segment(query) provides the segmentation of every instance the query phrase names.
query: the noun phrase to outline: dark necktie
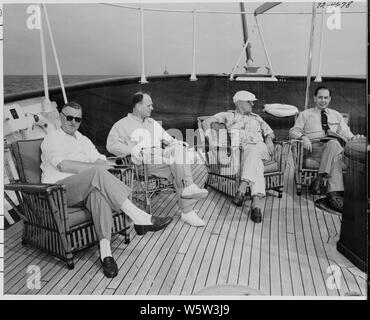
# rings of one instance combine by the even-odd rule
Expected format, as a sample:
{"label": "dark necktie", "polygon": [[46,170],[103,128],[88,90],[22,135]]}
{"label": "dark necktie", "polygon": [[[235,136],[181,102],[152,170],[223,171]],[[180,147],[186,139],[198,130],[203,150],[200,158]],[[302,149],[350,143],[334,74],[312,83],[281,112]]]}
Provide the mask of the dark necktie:
{"label": "dark necktie", "polygon": [[328,119],[328,118],[325,110],[322,110],[321,113],[321,119],[322,127],[325,132],[326,135],[328,130],[329,130]]}

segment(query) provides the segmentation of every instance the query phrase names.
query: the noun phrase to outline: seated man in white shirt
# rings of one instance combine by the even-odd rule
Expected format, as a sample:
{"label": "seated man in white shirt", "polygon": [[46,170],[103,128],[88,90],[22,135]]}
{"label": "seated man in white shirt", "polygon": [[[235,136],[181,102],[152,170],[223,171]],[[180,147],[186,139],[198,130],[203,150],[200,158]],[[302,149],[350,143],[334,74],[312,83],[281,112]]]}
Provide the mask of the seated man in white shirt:
{"label": "seated man in white shirt", "polygon": [[255,223],[259,223],[263,220],[260,205],[260,199],[265,196],[264,161],[269,160],[274,151],[274,147],[273,143],[274,135],[273,131],[267,123],[258,115],[252,112],[252,107],[257,99],[253,93],[246,91],[237,91],[233,98],[236,109],[231,111],[217,113],[204,121],[203,126],[207,133],[214,125],[214,123],[221,123],[225,125],[231,136],[232,146],[237,148],[242,147],[242,156],[240,184],[237,192],[232,202],[238,206],[243,204],[246,191],[248,186],[250,186],[252,199],[251,210],[251,218]]}
{"label": "seated man in white shirt", "polygon": [[[153,107],[152,99],[148,93],[138,92],[133,95],[132,100],[132,112],[114,124],[108,135],[107,142],[107,150],[117,156],[123,156],[131,155],[134,162],[139,164],[143,162],[148,165],[148,173],[155,176],[166,178],[173,182],[177,193],[178,205],[181,211],[181,219],[193,226],[200,227],[204,226],[205,222],[201,219],[193,209],[196,200],[200,198],[205,198],[208,194],[207,190],[199,188],[193,181],[191,169],[191,164],[186,159],[187,152],[183,142],[175,139],[166,132],[159,123],[150,117]],[[180,157],[180,161],[173,160],[178,154],[185,155],[185,159]],[[165,149],[161,148],[164,143]]]}
{"label": "seated man in white shirt", "polygon": [[[315,107],[302,111],[299,115],[294,125],[289,132],[291,138],[296,139],[301,139],[307,156],[313,161],[317,161],[318,171],[318,176],[313,182],[311,188],[312,193],[316,194],[320,194],[324,181],[327,180],[326,199],[327,205],[336,211],[343,212],[343,198],[342,193],[344,189],[342,170],[344,165],[342,159],[343,148],[342,144],[349,140],[361,138],[361,135],[354,135],[344,120],[342,114],[335,110],[328,108],[331,100],[331,92],[327,87],[321,86],[315,90],[314,97]],[[342,139],[329,138],[332,132]]]}
{"label": "seated man in white shirt", "polygon": [[94,225],[100,244],[100,255],[103,265],[104,274],[110,278],[115,277],[118,273],[118,268],[112,256],[110,244],[112,225],[112,210],[123,210],[132,220],[137,234],[142,235],[149,231],[155,232],[164,228],[172,221],[171,217],[162,218],[149,215],[135,206],[128,198],[131,190],[126,185],[107,171],[111,166],[106,162],[106,157],[98,152],[93,144],[88,138],[77,131],[82,120],[82,107],[75,102],[70,102],[64,105],[60,114],[61,128],[47,134],[41,146],[41,156],[42,182],[62,184],[66,186],[67,205],[71,207],[76,206],[84,206],[91,212]]}

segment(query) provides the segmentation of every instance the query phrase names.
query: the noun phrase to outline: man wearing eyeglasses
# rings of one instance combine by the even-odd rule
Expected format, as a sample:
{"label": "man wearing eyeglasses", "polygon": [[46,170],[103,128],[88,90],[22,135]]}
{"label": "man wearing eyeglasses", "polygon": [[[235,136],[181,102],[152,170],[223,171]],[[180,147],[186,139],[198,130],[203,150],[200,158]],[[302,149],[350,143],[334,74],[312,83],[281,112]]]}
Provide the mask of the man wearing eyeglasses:
{"label": "man wearing eyeglasses", "polygon": [[61,128],[47,134],[41,146],[41,156],[42,182],[62,184],[66,186],[67,205],[71,207],[85,206],[91,212],[94,225],[100,244],[100,255],[105,276],[111,278],[118,274],[118,268],[113,258],[110,247],[111,233],[113,223],[112,210],[125,212],[132,220],[137,234],[142,235],[149,231],[153,232],[163,229],[172,221],[171,217],[162,218],[149,215],[135,206],[128,198],[130,190],[125,184],[108,172],[111,167],[107,162],[105,156],[99,153],[91,141],[85,136],[78,132],[82,119],[82,108],[77,102],[70,102],[64,105],[60,114]]}
{"label": "man wearing eyeglasses", "polygon": [[[338,212],[343,212],[343,195],[344,187],[342,171],[344,166],[342,159],[343,147],[347,141],[362,138],[362,135],[354,135],[351,131],[344,119],[341,113],[333,109],[328,108],[331,101],[331,93],[330,89],[324,86],[320,86],[315,90],[314,97],[315,107],[307,109],[300,113],[293,128],[291,128],[289,133],[291,138],[296,139],[301,139],[305,150],[305,159],[307,165],[311,167],[318,167],[318,176],[313,182],[311,186],[311,193],[320,195],[322,191],[326,193],[326,202],[327,206]],[[326,182],[326,190],[322,190],[325,183]]]}

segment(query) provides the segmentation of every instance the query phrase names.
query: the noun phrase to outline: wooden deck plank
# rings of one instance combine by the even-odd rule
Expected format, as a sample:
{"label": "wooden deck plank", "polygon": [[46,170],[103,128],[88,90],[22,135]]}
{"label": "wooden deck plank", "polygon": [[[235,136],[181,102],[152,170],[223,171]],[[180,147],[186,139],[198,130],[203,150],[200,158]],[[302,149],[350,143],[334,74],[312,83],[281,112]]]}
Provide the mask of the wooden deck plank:
{"label": "wooden deck plank", "polygon": [[24,249],[19,252],[18,258],[10,265],[5,265],[4,272],[6,276],[5,286],[5,290],[8,291],[8,288],[11,288],[12,292],[15,293],[19,290],[20,283],[25,286],[25,280],[27,276],[27,269],[29,266],[36,265],[40,262],[40,252],[36,249],[31,249],[28,253],[26,248],[22,248]]}
{"label": "wooden deck plank", "polygon": [[[163,237],[163,233],[168,236],[175,223],[171,223],[163,232],[148,233],[142,237],[143,250],[137,253],[137,258],[134,263],[130,268],[127,273],[125,273],[123,278],[116,290],[116,294],[130,294],[139,284],[137,274],[140,274],[140,277],[146,272],[148,267],[152,262],[151,260],[147,259],[150,254],[159,250],[161,245],[165,242],[165,238]],[[173,193],[171,196],[171,205],[168,205],[160,214],[164,216],[167,216],[171,210],[176,207],[177,208],[175,196]]]}
{"label": "wooden deck plank", "polygon": [[[284,191],[278,210],[279,227],[278,232],[279,249],[278,254],[280,270],[281,284],[281,294],[285,296],[293,296],[293,290],[291,273],[289,261],[289,255],[287,239],[287,218],[288,202],[287,198],[289,190],[293,190],[294,186],[293,179],[291,179],[293,172],[288,165],[284,179]],[[274,292],[271,293],[274,294]]]}
{"label": "wooden deck plank", "polygon": [[[361,295],[366,296],[367,292],[366,290],[367,286],[367,275],[356,267],[354,266],[352,267],[346,267],[346,272],[342,272],[344,273],[346,279],[350,278],[350,275],[352,275],[354,280],[353,280],[356,284],[356,286],[350,287],[350,291],[353,290],[353,292],[357,293]],[[346,275],[347,272],[347,277]]]}
{"label": "wooden deck plank", "polygon": [[[319,231],[319,232],[321,239],[321,243],[324,250],[324,257],[326,258],[327,264],[326,269],[323,269],[323,275],[327,284],[328,278],[331,276],[328,272],[328,267],[334,263],[331,260],[328,255],[328,248],[332,245],[328,243],[330,239],[328,226],[327,225],[325,216],[329,214],[329,213],[315,207],[317,224]],[[326,284],[328,295],[331,296],[336,296],[340,295],[340,292],[336,289],[329,288]]]}
{"label": "wooden deck plank", "polygon": [[230,225],[229,220],[227,217],[232,214],[235,210],[235,205],[227,205],[230,203],[226,201],[221,210],[218,218],[214,226],[212,233],[218,235],[218,238],[215,250],[213,255],[212,260],[206,282],[206,287],[212,286],[217,284],[218,276],[219,278],[220,266],[222,261],[225,243],[226,243],[226,236]]}
{"label": "wooden deck plank", "polygon": [[[228,280],[231,262],[235,240],[236,232],[238,223],[243,213],[235,206],[231,205],[226,217],[226,220],[223,226],[224,230],[225,243],[220,264],[220,268],[218,277],[217,282],[219,284],[226,284]],[[222,232],[218,238],[222,237]]]}
{"label": "wooden deck plank", "polygon": [[[191,226],[185,225],[179,218],[174,223],[171,230],[167,227],[163,232],[161,236],[158,240],[156,246],[152,249],[147,258],[143,266],[139,269],[130,285],[126,290],[126,294],[140,294],[140,288],[146,293],[150,288],[152,284],[154,276],[158,271],[158,269],[162,263],[168,252],[168,246],[170,246],[176,238],[181,229],[182,228],[187,229]],[[153,265],[155,268],[152,275],[152,269]],[[170,240],[168,244],[167,242],[168,238]]]}
{"label": "wooden deck plank", "polygon": [[[265,212],[263,218],[262,224],[261,253],[261,260],[260,283],[260,290],[266,294],[271,295],[272,287],[272,282],[274,282],[276,286],[280,288],[280,279],[279,264],[276,265],[276,269],[272,271],[272,256],[278,252],[278,242],[272,242],[272,238],[273,220],[274,220],[272,216],[277,212],[277,207],[275,207],[275,212],[273,211],[274,201],[276,196],[276,192],[269,192],[266,199]],[[272,274],[275,270],[275,272],[276,277],[273,277]],[[275,239],[277,238],[275,234]]]}
{"label": "wooden deck plank", "polygon": [[212,264],[212,257],[214,256],[214,252],[217,244],[218,239],[218,235],[213,234],[211,233],[207,246],[202,264],[201,265],[195,285],[193,291],[195,294],[206,287],[206,281],[209,273],[211,262]]}
{"label": "wooden deck plank", "polygon": [[158,294],[161,295],[170,295],[171,289],[175,281],[184,258],[184,254],[176,254],[166,277],[163,282],[159,292]]}
{"label": "wooden deck plank", "polygon": [[303,281],[301,273],[301,270],[298,258],[297,248],[295,236],[294,234],[288,233],[287,236],[287,241],[289,253],[289,260],[292,278],[293,290],[293,295],[296,296],[304,296],[305,292],[303,286]]}
{"label": "wooden deck plank", "polygon": [[[248,209],[243,210],[246,214],[245,222],[246,226],[244,231],[243,238],[241,258],[241,262],[238,277],[238,282],[240,285],[247,286],[249,285],[249,279],[251,263],[252,249],[252,244],[254,229],[254,222],[250,218],[250,210]],[[248,208],[250,208],[250,203],[249,201]],[[246,203],[243,204],[246,206]]]}
{"label": "wooden deck plank", "polygon": [[321,236],[320,231],[319,222],[317,218],[317,212],[314,203],[315,197],[309,197],[307,202],[311,204],[307,206],[308,217],[309,219],[306,223],[310,225],[311,231],[311,235],[317,259],[317,264],[314,270],[315,283],[318,296],[328,296],[328,289],[326,283],[327,275],[326,271],[329,265],[324,245]]}
{"label": "wooden deck plank", "polygon": [[[251,255],[250,262],[249,275],[248,279],[249,279],[248,285],[253,289],[260,290],[260,286],[261,256],[261,247],[262,227],[263,223],[256,224],[251,221],[253,224],[253,236],[251,242]],[[261,207],[265,211],[266,197],[261,202]],[[249,220],[250,218],[250,212],[249,214]]]}
{"label": "wooden deck plank", "polygon": [[[157,293],[165,276],[161,271],[168,271],[175,253],[176,253],[188,231],[188,226],[178,218],[169,236],[164,239],[165,241],[158,251],[152,251],[148,258],[151,262],[145,273],[144,268],[140,270],[140,273],[136,276],[135,286],[127,291],[128,294],[136,294],[141,295],[154,294],[154,290]],[[161,273],[161,277],[157,275]],[[151,291],[152,287],[153,291]]]}
{"label": "wooden deck plank", "polygon": [[[171,294],[175,294],[178,295],[183,294],[183,287],[189,275],[189,271],[196,252],[196,248],[198,244],[199,235],[193,242],[193,238],[196,230],[193,227],[189,232],[188,236],[185,240],[181,246],[178,251],[179,254],[184,254],[184,258],[183,260],[176,279],[171,289]],[[217,211],[219,213],[220,207],[225,203],[221,200],[220,202],[220,194],[213,192],[204,202],[203,207],[206,212],[208,217],[211,217],[211,214],[216,213],[216,216],[212,215],[212,218],[208,218],[207,225],[204,227],[207,233],[212,227],[214,219],[218,219]],[[190,245],[194,242],[194,246]]]}
{"label": "wooden deck plank", "polygon": [[[118,236],[112,239],[112,252],[119,267],[119,275],[111,280],[103,276],[97,245],[75,255],[75,270],[68,270],[65,263],[34,248],[21,246],[22,225],[21,221],[5,231],[4,293],[34,295],[44,294],[109,295],[125,294],[162,295],[191,295],[206,287],[217,284],[227,284],[247,286],[269,295],[301,295],[336,296],[352,293],[366,295],[366,276],[335,249],[339,238],[341,217],[318,209],[314,205],[315,196],[311,196],[304,187],[301,197],[297,196],[293,179],[293,167],[288,165],[285,177],[283,198],[279,199],[275,194],[268,194],[263,201],[264,212],[262,224],[255,224],[250,219],[250,200],[246,200],[243,207],[234,207],[229,197],[211,189],[207,198],[196,203],[196,208],[207,223],[204,228],[193,228],[184,224],[181,220],[174,193],[161,193],[155,196],[152,202],[153,214],[160,216],[173,216],[175,221],[162,232],[149,233],[140,238],[131,227],[130,234],[132,242],[128,245],[124,244],[124,237]],[[27,267],[32,264],[40,267],[41,283],[41,290],[26,288]],[[326,271],[330,264],[340,269],[341,287],[332,289],[327,287],[331,274]],[[207,176],[200,166],[193,166],[195,177],[200,184]]]}
{"label": "wooden deck plank", "polygon": [[[203,207],[203,210],[199,211],[199,216],[203,218],[207,223],[205,227],[197,230],[196,234],[193,238],[193,244],[195,247],[195,243],[198,242],[197,250],[192,262],[191,267],[189,271],[189,275],[186,280],[186,284],[190,286],[190,292],[193,292],[193,285],[191,286],[191,279],[195,279],[203,260],[204,255],[211,232],[209,232],[211,224],[210,220],[211,221],[213,217],[218,212],[215,210],[205,210],[208,208]],[[213,199],[217,206],[218,201],[223,201],[222,197],[216,197],[219,195],[215,195],[217,196]],[[154,284],[151,293],[159,292]],[[178,253],[181,243],[178,244],[180,245],[176,247]],[[186,289],[182,291],[186,291]]]}
{"label": "wooden deck plank", "polygon": [[279,258],[280,247],[279,236],[279,223],[280,215],[279,210],[281,198],[280,200],[277,196],[272,197],[273,202],[271,211],[270,228],[269,250],[270,266],[270,272],[269,276],[270,284],[270,295],[277,296],[281,296],[282,294],[281,274]]}
{"label": "wooden deck plank", "polygon": [[[244,211],[242,206],[241,210],[240,207],[236,209],[235,215],[238,223],[234,227],[236,231],[235,239],[232,250],[232,258],[230,266],[230,270],[228,276],[227,283],[237,285],[239,281],[239,272],[241,268],[243,249],[243,244],[247,222],[248,217],[247,212]],[[248,208],[245,209],[248,211]]]}
{"label": "wooden deck plank", "polygon": [[315,296],[315,291],[308,255],[305,238],[304,237],[304,231],[302,217],[304,214],[303,210],[303,206],[305,194],[302,191],[302,195],[300,198],[300,203],[299,210],[295,210],[294,214],[295,230],[296,243],[297,245],[298,259],[301,271],[301,275],[302,277],[305,295],[310,296]]}
{"label": "wooden deck plank", "polygon": [[[111,289],[117,290],[117,288],[124,279],[124,278],[129,276],[128,273],[133,268],[137,269],[141,263],[137,260],[140,254],[145,248],[153,235],[153,233],[148,233],[145,237],[137,236],[135,231],[132,231],[131,236],[131,242],[123,253],[123,255],[119,256],[116,260],[117,265],[119,269],[119,273],[124,275],[124,277],[117,277],[113,279],[108,279],[104,277],[101,280],[101,282],[96,290],[103,292],[104,288],[107,286]],[[176,197],[175,193],[169,194],[162,193],[158,196],[158,200],[152,204],[153,214],[157,216],[163,216],[170,215],[170,209],[175,207],[176,201]],[[146,250],[150,250],[149,246]]]}
{"label": "wooden deck plank", "polygon": [[302,207],[301,214],[303,230],[303,239],[304,239],[307,252],[307,258],[309,263],[310,269],[310,274],[313,281],[314,290],[314,295],[326,295],[325,283],[322,276],[322,271],[318,260],[316,247],[314,241],[312,234],[313,231],[311,225],[309,216],[314,210],[314,202],[310,199],[310,195],[308,193],[306,189],[305,192],[302,196]]}

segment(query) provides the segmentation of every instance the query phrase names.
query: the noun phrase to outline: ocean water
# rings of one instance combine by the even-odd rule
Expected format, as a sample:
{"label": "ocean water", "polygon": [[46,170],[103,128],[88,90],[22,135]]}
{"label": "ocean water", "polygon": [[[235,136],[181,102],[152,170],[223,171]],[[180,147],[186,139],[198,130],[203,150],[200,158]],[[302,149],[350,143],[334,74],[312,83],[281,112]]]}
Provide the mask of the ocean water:
{"label": "ocean water", "polygon": [[[4,75],[4,94],[19,93],[32,90],[43,89],[43,79],[42,75]],[[101,75],[63,75],[63,81],[65,85],[70,84],[86,81],[108,78],[118,77],[119,76]],[[48,75],[48,84],[49,88],[54,87],[60,85],[58,75]]]}

